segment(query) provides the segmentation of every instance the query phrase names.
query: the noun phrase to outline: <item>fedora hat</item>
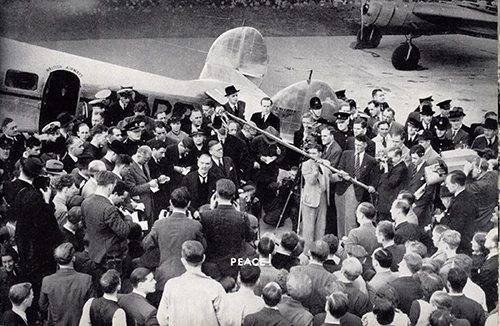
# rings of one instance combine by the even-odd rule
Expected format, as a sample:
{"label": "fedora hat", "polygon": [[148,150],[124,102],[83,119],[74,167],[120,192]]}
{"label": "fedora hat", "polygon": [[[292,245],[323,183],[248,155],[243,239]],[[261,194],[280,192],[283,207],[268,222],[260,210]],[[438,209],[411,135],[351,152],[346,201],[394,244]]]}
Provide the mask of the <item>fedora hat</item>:
{"label": "fedora hat", "polygon": [[421,110],[421,114],[427,116],[433,116],[435,112],[436,111],[433,111],[431,106],[429,105],[424,105]]}
{"label": "fedora hat", "polygon": [[466,116],[466,115],[461,107],[454,107],[449,113],[448,119],[449,117],[450,121],[451,119],[455,119],[460,118]]}
{"label": "fedora hat", "polygon": [[[274,127],[270,126],[269,126],[264,130],[268,133],[274,136],[279,138],[279,133]],[[265,142],[269,144],[269,145],[276,144],[277,142],[276,140],[272,139],[269,137],[263,134]]]}
{"label": "fedora hat", "polygon": [[128,153],[127,149],[123,143],[117,140],[113,140],[108,146],[109,149],[113,152],[119,155],[122,154],[128,154]]}
{"label": "fedora hat", "polygon": [[490,118],[487,118],[483,124],[483,128],[493,130],[497,130],[498,128],[498,121],[494,119]]}
{"label": "fedora hat", "polygon": [[27,158],[21,158],[20,162],[22,169],[23,170],[31,174],[31,175],[38,176],[42,173],[44,166],[43,162],[39,157],[33,156],[31,156]]}
{"label": "fedora hat", "polygon": [[239,92],[241,90],[236,89],[234,85],[232,85],[225,88],[225,93],[226,93],[225,95],[226,97]]}
{"label": "fedora hat", "polygon": [[45,169],[48,174],[55,175],[59,175],[65,173],[64,170],[64,164],[60,161],[53,159],[49,159],[51,160],[47,160],[45,164]]}
{"label": "fedora hat", "polygon": [[69,125],[70,123],[74,122],[74,116],[72,115],[68,112],[62,112],[57,116],[56,120],[60,123],[61,127],[65,127]]}

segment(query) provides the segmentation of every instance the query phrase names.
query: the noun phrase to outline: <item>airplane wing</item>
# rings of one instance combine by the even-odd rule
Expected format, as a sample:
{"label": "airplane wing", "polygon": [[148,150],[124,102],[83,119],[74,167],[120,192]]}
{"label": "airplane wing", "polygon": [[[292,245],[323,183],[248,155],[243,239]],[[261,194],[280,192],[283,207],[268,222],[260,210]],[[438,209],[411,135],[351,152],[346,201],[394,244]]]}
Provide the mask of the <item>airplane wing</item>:
{"label": "airplane wing", "polygon": [[458,30],[466,34],[470,34],[483,36],[493,38],[497,38],[497,7],[489,4],[478,2],[460,1],[462,2],[417,2],[413,10],[413,14],[422,19],[442,27],[446,27],[449,30]]}

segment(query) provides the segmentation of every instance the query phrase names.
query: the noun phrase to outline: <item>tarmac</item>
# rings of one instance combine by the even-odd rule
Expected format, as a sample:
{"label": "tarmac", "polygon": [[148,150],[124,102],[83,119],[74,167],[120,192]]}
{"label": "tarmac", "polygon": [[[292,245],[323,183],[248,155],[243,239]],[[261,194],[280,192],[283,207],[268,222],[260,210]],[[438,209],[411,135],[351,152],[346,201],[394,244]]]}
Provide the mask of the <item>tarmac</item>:
{"label": "tarmac", "polygon": [[[261,87],[267,94],[273,95],[281,89],[294,83],[308,78],[312,69],[312,78],[325,81],[335,90],[346,88],[346,97],[355,99],[360,108],[364,108],[371,97],[371,91],[375,88],[385,89],[387,102],[396,110],[396,119],[403,122],[409,112],[415,109],[418,104],[418,98],[424,94],[432,95],[437,102],[446,99],[452,99],[452,106],[463,107],[467,115],[464,120],[466,124],[482,121],[485,112],[498,110],[498,68],[497,41],[460,35],[439,35],[437,36],[425,36],[414,40],[413,44],[419,47],[421,54],[420,64],[424,69],[417,71],[398,71],[393,68],[391,62],[392,51],[404,40],[404,36],[384,36],[378,48],[367,50],[355,50],[350,47],[355,40],[354,36],[310,37],[266,37],[269,59],[268,73]],[[197,79],[203,67],[206,56],[214,39],[210,38],[173,38],[171,39],[120,39],[44,42],[38,42],[37,45],[178,79]]]}

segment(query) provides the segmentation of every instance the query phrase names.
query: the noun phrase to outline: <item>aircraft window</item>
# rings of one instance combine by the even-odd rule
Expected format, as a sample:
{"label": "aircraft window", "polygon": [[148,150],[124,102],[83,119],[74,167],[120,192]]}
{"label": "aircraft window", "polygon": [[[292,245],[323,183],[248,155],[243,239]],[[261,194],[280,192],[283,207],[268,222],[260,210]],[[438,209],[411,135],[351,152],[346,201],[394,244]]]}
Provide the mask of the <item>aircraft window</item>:
{"label": "aircraft window", "polygon": [[38,75],[32,73],[15,70],[10,69],[6,71],[5,82],[5,86],[12,87],[27,90],[36,90],[38,85],[38,79],[39,79]]}

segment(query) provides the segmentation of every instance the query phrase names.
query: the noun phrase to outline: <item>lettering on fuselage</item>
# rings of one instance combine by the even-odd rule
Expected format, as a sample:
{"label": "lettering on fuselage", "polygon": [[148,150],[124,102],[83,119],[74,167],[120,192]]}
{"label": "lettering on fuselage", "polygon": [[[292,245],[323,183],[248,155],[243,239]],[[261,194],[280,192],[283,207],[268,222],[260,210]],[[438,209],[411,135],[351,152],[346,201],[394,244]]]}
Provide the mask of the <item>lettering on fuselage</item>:
{"label": "lettering on fuselage", "polygon": [[80,71],[73,67],[69,66],[58,65],[54,65],[49,67],[46,69],[46,72],[51,72],[57,70],[66,70],[74,73],[80,78],[84,77],[83,76],[83,72],[82,74]]}

